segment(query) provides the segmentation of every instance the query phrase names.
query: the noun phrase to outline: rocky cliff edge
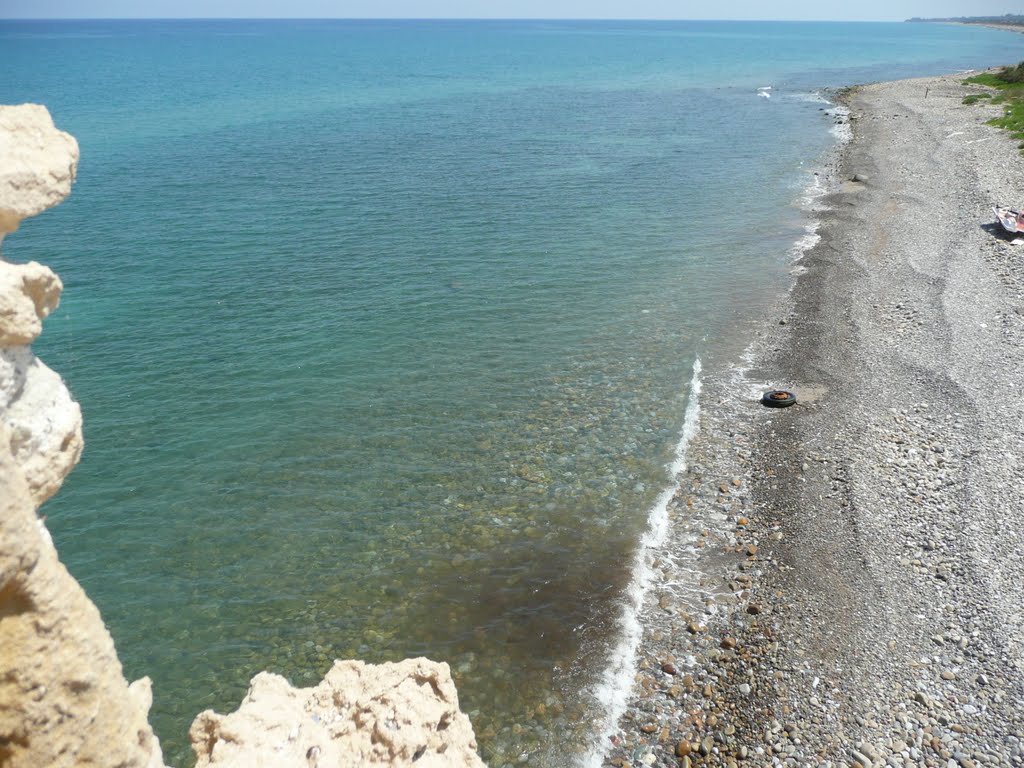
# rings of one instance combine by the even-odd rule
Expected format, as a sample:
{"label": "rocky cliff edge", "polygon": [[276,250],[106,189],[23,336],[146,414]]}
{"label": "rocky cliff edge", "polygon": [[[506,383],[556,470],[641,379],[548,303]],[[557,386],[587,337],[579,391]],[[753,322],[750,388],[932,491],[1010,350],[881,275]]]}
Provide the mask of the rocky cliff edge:
{"label": "rocky cliff edge", "polygon": [[[78,460],[82,449],[81,412],[60,377],[35,357],[29,345],[41,332],[43,319],[57,306],[63,285],[51,270],[37,263],[13,264],[0,257],[0,765],[10,768],[101,766],[156,768],[163,765],[160,747],[147,721],[151,698],[149,679],[144,678],[130,685],[125,679],[111,639],[95,606],[60,562],[45,525],[37,516],[38,507],[56,491]],[[21,221],[61,201],[69,193],[78,161],[78,145],[72,137],[56,129],[46,109],[38,105],[0,106],[0,237],[17,229]]]}
{"label": "rocky cliff edge", "polygon": [[[163,767],[161,748],[147,720],[152,698],[149,678],[128,683],[98,610],[62,564],[37,510],[55,492],[82,455],[82,414],[60,377],[35,357],[29,345],[41,334],[43,320],[58,306],[63,284],[50,269],[37,263],[13,264],[0,257],[0,763],[4,768]],[[461,711],[448,665],[414,658],[395,664],[370,665],[339,660],[315,688],[295,689],[280,675],[257,674],[239,710],[227,716],[203,711],[189,731],[201,768],[346,768],[353,766],[482,767],[470,721]],[[76,174],[78,147],[74,138],[56,129],[45,106],[0,106],[0,241],[27,219],[67,197]]]}

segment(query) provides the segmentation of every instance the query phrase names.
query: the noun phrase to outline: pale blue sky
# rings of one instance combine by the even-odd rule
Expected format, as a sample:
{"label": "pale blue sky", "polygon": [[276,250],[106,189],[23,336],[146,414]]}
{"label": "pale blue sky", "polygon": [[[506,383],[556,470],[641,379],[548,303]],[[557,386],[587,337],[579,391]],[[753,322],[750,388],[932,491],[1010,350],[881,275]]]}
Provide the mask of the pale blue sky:
{"label": "pale blue sky", "polygon": [[548,0],[337,0],[0,0],[0,18],[199,18],[218,17],[253,18],[262,17],[367,18],[557,18],[718,19],[841,20],[866,20],[899,21],[913,16],[944,17],[971,15],[999,15],[1024,12],[1024,0],[787,0]]}

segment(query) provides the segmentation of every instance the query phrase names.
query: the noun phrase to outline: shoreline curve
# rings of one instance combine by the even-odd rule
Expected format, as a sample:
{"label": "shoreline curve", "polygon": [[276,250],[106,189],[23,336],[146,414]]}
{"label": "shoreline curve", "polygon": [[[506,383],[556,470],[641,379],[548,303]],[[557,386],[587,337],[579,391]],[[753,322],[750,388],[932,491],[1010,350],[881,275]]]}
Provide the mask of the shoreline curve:
{"label": "shoreline curve", "polygon": [[[752,368],[705,380],[704,411],[669,517],[696,520],[700,583],[690,601],[678,601],[672,586],[684,578],[664,558],[644,609],[638,676],[605,765],[1016,765],[1024,761],[1024,559],[1024,391],[1015,378],[1024,365],[1024,258],[991,227],[991,204],[1024,195],[1024,162],[1010,136],[986,124],[999,108],[961,103],[976,87],[962,85],[960,74],[857,86],[844,93],[854,137],[840,152],[817,232],[821,239],[800,259],[800,275],[752,350]],[[797,392],[798,407],[765,410],[750,396],[768,384]],[[690,545],[674,526],[668,549]]]}

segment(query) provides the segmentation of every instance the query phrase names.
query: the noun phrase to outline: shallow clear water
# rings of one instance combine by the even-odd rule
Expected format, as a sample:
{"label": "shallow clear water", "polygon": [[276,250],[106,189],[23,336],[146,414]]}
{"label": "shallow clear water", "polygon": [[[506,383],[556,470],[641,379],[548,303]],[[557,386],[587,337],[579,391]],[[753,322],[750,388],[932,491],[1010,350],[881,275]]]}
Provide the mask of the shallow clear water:
{"label": "shallow clear water", "polygon": [[[821,88],[1019,60],[1024,37],[992,30],[914,24],[530,22],[0,22],[0,102],[41,101],[83,147],[72,198],[4,240],[6,258],[50,263],[65,279],[65,295],[36,349],[69,383],[85,412],[86,453],[63,490],[44,510],[63,558],[99,606],[117,642],[128,676],[154,678],[154,721],[170,762],[186,764],[186,726],[201,708],[234,709],[254,672],[270,668],[303,685],[319,680],[335,656],[380,661],[421,654],[449,661],[489,764],[562,765],[589,746],[599,708],[587,695],[617,635],[617,607],[650,506],[668,481],[666,468],[681,429],[694,360],[740,343],[737,330],[788,285],[791,250],[808,221],[795,204],[831,139]],[[756,87],[772,84],[772,99],[757,98]]]}

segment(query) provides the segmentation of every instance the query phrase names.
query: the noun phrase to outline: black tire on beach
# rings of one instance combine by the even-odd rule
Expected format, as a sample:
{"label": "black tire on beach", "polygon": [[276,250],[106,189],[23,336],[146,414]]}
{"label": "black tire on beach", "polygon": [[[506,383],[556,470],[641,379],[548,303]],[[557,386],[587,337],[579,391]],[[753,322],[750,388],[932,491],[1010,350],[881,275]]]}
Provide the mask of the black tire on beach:
{"label": "black tire on beach", "polygon": [[763,406],[775,408],[784,408],[796,404],[797,399],[795,394],[785,391],[778,390],[766,392],[762,395],[761,400]]}

